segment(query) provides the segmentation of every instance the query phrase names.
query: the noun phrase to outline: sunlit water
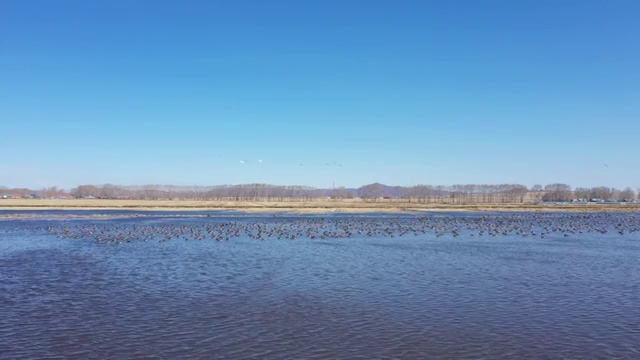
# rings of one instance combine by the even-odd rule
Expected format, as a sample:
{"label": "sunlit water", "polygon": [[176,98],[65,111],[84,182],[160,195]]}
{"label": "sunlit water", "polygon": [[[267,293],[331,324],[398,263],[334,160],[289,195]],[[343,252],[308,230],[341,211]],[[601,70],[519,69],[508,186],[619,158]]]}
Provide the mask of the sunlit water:
{"label": "sunlit water", "polygon": [[[447,235],[436,237],[433,233],[391,237],[356,236],[346,239],[271,239],[261,241],[242,236],[229,241],[185,240],[101,244],[91,239],[62,239],[34,228],[77,224],[124,225],[193,224],[222,220],[214,218],[138,218],[103,220],[0,220],[0,359],[65,358],[158,358],[245,358],[268,359],[297,358],[544,358],[640,358],[640,232],[621,235],[615,232],[541,237]],[[236,222],[260,222],[268,219],[237,217]]]}

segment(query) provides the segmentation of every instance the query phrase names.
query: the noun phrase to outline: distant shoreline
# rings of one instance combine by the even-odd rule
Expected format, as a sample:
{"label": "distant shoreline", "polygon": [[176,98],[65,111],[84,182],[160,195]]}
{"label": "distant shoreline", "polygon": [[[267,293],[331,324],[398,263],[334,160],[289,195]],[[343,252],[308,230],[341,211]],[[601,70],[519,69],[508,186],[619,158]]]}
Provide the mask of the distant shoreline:
{"label": "distant shoreline", "polygon": [[640,211],[640,204],[636,203],[622,204],[444,204],[405,202],[365,202],[357,199],[269,202],[233,201],[153,200],[118,200],[96,199],[0,199],[0,210],[6,211],[17,210],[84,210],[88,211],[107,210],[169,211],[235,211],[255,213],[272,212],[279,212],[301,214],[346,213],[366,213],[379,212],[392,213],[447,212],[457,211],[466,212],[481,212],[486,211],[509,212],[631,212]]}

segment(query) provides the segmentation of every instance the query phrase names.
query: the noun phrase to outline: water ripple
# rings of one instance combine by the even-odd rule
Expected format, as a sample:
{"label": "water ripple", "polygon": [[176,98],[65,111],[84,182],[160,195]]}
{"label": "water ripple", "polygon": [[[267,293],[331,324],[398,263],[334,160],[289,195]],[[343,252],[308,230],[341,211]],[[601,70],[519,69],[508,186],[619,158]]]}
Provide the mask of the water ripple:
{"label": "water ripple", "polygon": [[[243,235],[230,242],[180,241],[166,243],[142,242],[109,246],[81,239],[61,240],[49,234],[31,231],[39,224],[2,221],[0,244],[0,359],[66,358],[89,359],[117,358],[130,359],[218,358],[222,359],[431,358],[640,358],[640,242],[637,234],[587,233],[568,239],[524,238],[514,235],[495,238],[464,236],[446,238],[426,235],[400,237],[368,236],[304,241],[276,240],[260,242]],[[190,223],[186,220],[172,220],[173,227]]]}

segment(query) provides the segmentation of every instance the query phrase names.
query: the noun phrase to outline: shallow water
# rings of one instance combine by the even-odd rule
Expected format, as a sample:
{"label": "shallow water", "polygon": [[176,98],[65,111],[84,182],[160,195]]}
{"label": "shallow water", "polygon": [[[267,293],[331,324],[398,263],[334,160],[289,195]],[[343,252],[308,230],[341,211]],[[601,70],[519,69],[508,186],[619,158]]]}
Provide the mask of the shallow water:
{"label": "shallow water", "polygon": [[[86,238],[62,238],[34,228],[96,224],[100,226],[178,226],[221,222],[215,218],[147,218],[100,220],[8,220],[0,222],[0,359],[27,359],[51,357],[70,358],[261,358],[564,358],[640,358],[640,233],[586,233],[567,236],[552,233],[547,237],[444,235],[424,234],[390,237],[361,235],[348,238],[255,240],[243,235],[228,241],[181,239],[165,242],[153,241],[105,244]],[[276,221],[266,217],[247,216],[234,219],[239,224]],[[363,220],[349,217],[333,217],[347,222]],[[289,217],[290,222],[317,217]],[[466,213],[459,218],[478,216]]]}

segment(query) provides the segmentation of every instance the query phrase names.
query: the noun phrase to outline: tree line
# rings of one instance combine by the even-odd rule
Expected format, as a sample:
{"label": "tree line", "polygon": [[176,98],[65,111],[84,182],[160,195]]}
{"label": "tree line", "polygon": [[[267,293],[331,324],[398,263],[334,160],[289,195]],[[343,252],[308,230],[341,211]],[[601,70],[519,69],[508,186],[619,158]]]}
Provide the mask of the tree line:
{"label": "tree line", "polygon": [[[640,187],[637,192],[628,187],[622,190],[608,187],[577,188],[573,189],[570,185],[558,183],[546,185],[535,185],[530,188],[520,184],[493,184],[389,186],[376,183],[353,189],[344,188],[322,189],[305,186],[287,186],[264,184],[253,184],[210,186],[144,185],[136,186],[128,186],[108,184],[100,185],[80,185],[67,192],[77,198],[127,199],[243,201],[295,201],[334,200],[358,198],[366,202],[402,202],[468,204],[510,203],[532,203],[544,201],[556,202],[577,200],[586,201],[629,201],[637,199]],[[24,197],[50,197],[66,192],[56,187],[33,190],[25,188],[11,189],[0,186],[0,196],[13,195]]]}
{"label": "tree line", "polygon": [[542,198],[543,201],[570,201],[574,200],[585,201],[625,201],[636,200],[640,189],[640,187],[637,192],[629,187],[622,190],[604,186],[588,188],[580,187],[573,190],[570,185],[557,183],[545,186],[544,191],[545,192]]}

